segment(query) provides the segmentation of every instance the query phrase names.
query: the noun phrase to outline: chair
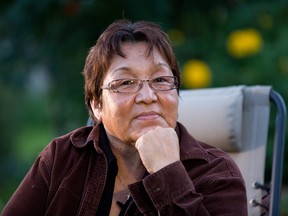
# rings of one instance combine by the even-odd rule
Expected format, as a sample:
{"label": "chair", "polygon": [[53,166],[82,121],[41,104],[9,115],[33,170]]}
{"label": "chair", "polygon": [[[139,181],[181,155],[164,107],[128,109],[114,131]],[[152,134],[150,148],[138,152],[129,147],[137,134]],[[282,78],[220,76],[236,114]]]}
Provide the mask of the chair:
{"label": "chair", "polygon": [[[233,86],[227,87],[191,90],[180,90],[179,113],[178,121],[185,125],[188,130],[194,137],[211,145],[218,147],[228,153],[235,161],[239,167],[244,178],[247,190],[248,210],[248,215],[258,216],[265,211],[274,216],[280,215],[280,207],[282,183],[283,159],[284,155],[285,135],[286,109],[285,104],[281,96],[269,86]],[[269,120],[270,120],[270,110],[271,102],[275,105],[277,114],[275,127],[272,172],[270,186],[264,185],[265,162]],[[269,194],[268,199],[270,207],[265,206],[262,200],[265,193]]]}

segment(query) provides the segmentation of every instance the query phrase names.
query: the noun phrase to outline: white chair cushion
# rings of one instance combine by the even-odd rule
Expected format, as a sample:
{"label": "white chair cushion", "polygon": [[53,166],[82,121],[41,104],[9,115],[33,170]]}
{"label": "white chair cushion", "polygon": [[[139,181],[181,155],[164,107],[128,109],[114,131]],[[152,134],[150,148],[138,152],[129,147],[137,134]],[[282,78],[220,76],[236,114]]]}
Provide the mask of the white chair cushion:
{"label": "white chair cushion", "polygon": [[[184,125],[192,136],[199,140],[228,152],[233,152],[240,151],[242,146],[241,136],[242,134],[242,127],[243,91],[242,93],[243,86],[232,86],[234,87],[215,88],[211,89],[183,90],[180,91],[179,108],[179,112],[178,121]],[[206,136],[208,132],[209,136]]]}

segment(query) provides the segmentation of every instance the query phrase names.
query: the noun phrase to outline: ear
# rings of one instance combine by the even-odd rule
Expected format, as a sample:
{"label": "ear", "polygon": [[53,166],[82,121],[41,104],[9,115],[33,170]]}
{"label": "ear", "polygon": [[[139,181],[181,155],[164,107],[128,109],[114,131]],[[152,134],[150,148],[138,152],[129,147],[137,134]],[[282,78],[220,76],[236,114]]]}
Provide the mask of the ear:
{"label": "ear", "polygon": [[91,108],[95,117],[100,121],[102,121],[102,109],[100,104],[94,100],[93,100],[90,102]]}

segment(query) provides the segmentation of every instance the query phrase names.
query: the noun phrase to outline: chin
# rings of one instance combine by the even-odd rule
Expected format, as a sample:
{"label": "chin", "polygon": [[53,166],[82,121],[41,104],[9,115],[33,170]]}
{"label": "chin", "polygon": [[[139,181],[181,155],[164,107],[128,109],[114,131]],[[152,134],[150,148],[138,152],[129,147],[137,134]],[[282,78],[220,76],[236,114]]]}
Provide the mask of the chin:
{"label": "chin", "polygon": [[151,125],[144,127],[138,129],[137,132],[137,137],[138,135],[137,139],[141,136],[154,129],[158,127],[162,127],[164,128],[168,127],[166,124],[166,126],[158,124],[154,124],[152,125]]}

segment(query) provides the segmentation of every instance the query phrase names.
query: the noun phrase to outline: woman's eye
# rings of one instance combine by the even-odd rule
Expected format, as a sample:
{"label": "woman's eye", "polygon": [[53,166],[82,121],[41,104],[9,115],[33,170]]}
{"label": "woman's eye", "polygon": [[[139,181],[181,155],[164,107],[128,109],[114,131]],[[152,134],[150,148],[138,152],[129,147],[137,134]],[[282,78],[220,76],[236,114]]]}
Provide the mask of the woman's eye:
{"label": "woman's eye", "polygon": [[126,85],[131,85],[135,83],[135,81],[133,80],[124,80],[121,84],[121,86]]}
{"label": "woman's eye", "polygon": [[159,78],[155,78],[154,82],[167,82],[167,80],[163,77],[157,77]]}

